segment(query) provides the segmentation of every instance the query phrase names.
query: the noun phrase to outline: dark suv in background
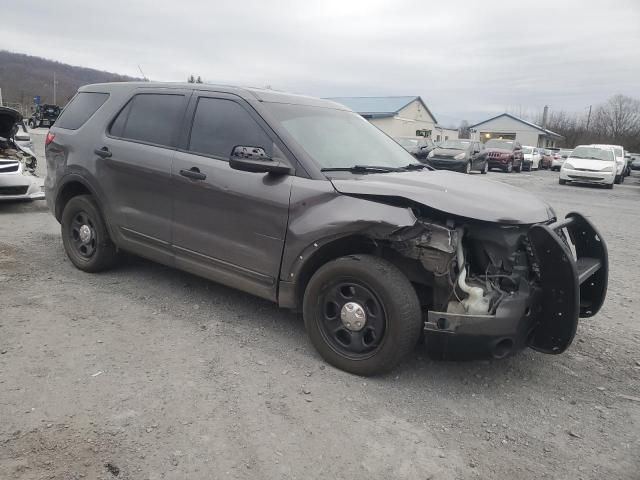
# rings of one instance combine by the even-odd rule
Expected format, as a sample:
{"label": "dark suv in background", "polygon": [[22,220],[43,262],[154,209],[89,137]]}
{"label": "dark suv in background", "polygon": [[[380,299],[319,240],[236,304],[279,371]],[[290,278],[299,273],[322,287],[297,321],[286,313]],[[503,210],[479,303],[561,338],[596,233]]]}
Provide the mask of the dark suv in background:
{"label": "dark suv in background", "polygon": [[[327,362],[352,373],[370,375],[389,370],[414,348],[424,332],[429,352],[446,357],[460,351],[467,355],[502,358],[528,346],[546,353],[561,353],[572,343],[579,317],[595,315],[604,300],[608,275],[605,240],[583,216],[574,213],[559,222],[552,208],[537,197],[514,187],[469,176],[427,169],[393,140],[356,113],[332,101],[271,91],[206,85],[139,83],[100,84],[81,87],[46,137],[46,200],[61,227],[62,243],[71,262],[80,269],[92,273],[114,266],[122,249],[273,301],[283,307],[301,311],[311,342]],[[567,246],[564,229],[576,240],[575,255]],[[579,284],[588,278],[589,288],[581,290]]]}
{"label": "dark suv in background", "polygon": [[519,172],[523,169],[523,158],[522,145],[514,140],[490,139],[484,145],[488,163],[488,168],[493,169],[498,168],[510,174],[512,171]]}
{"label": "dark suv in background", "polygon": [[38,105],[28,121],[29,128],[49,127],[53,125],[59,116],[61,110],[59,106],[50,104],[45,104],[41,105]]}

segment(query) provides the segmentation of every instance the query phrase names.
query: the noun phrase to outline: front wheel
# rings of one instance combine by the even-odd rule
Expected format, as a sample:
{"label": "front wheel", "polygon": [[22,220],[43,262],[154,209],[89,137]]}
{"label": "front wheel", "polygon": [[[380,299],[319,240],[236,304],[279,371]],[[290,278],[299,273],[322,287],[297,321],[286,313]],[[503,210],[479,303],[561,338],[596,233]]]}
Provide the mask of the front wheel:
{"label": "front wheel", "polygon": [[483,169],[481,170],[481,174],[487,174],[488,172],[488,162],[485,162]]}
{"label": "front wheel", "polygon": [[465,172],[466,174],[470,174],[471,172],[471,162],[468,162],[465,167]]}
{"label": "front wheel", "polygon": [[378,257],[367,255],[352,255],[339,258],[324,265],[314,274],[306,288],[303,303],[303,315],[306,328],[312,344],[327,362],[345,371],[359,375],[368,376],[387,372],[399,363],[418,343],[422,326],[422,315],[419,301],[413,286],[405,275],[391,263]]}
{"label": "front wheel", "polygon": [[558,181],[560,185],[564,185],[566,184],[566,180],[562,179],[558,179],[560,180]]}
{"label": "front wheel", "polygon": [[35,123],[33,119],[29,119],[28,124],[29,128],[31,129],[35,129]]}
{"label": "front wheel", "polygon": [[511,161],[509,161],[506,168],[506,172],[508,173],[512,173],[513,169],[513,162]]}
{"label": "front wheel", "polygon": [[616,184],[620,184],[621,182],[621,175],[616,175],[614,179],[614,183]]}

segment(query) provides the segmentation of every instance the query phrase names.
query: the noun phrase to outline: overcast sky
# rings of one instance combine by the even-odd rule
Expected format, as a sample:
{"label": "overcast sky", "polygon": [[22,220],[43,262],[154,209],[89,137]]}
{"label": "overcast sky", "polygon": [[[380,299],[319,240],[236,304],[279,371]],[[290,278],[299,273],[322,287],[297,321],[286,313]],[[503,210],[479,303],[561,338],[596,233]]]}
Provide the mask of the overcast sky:
{"label": "overcast sky", "polygon": [[3,9],[0,31],[0,48],[41,56],[76,65],[139,76],[138,63],[152,80],[184,81],[189,74],[201,75],[206,82],[262,86],[318,96],[420,95],[442,124],[464,118],[475,121],[503,111],[535,113],[548,103],[552,109],[580,112],[616,93],[640,97],[640,0],[591,0],[431,1],[324,0],[312,1],[124,0],[94,1],[57,0],[52,1],[20,0]]}

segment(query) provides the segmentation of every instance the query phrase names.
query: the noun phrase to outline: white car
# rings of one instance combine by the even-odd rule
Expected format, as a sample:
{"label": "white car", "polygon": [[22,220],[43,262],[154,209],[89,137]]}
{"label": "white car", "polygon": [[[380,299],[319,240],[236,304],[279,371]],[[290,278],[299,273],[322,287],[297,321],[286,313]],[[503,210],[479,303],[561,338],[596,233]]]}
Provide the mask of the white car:
{"label": "white car", "polygon": [[617,166],[615,183],[619,184],[624,182],[625,174],[626,169],[627,171],[627,161],[624,154],[624,149],[621,145],[616,145],[592,144],[591,146],[598,147],[607,147],[613,149],[616,161]]}
{"label": "white car", "polygon": [[525,165],[529,165],[528,170],[538,170],[542,157],[540,149],[536,147],[530,146],[522,146],[523,157]]}
{"label": "white car", "polygon": [[602,184],[611,189],[616,182],[617,174],[617,163],[613,147],[608,146],[584,145],[575,148],[571,154],[565,161],[560,169],[559,184],[563,185],[569,182]]}

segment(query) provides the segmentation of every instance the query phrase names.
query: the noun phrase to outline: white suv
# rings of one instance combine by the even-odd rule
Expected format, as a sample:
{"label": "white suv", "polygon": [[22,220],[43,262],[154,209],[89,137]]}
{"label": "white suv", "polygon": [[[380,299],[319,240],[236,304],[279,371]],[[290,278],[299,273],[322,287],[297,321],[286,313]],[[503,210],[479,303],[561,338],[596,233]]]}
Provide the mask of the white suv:
{"label": "white suv", "polygon": [[597,147],[609,148],[613,149],[617,165],[615,183],[619,184],[624,182],[625,174],[626,169],[627,171],[627,161],[624,155],[624,150],[622,146],[618,145],[593,144],[590,146]]}
{"label": "white suv", "polygon": [[592,145],[583,145],[575,148],[571,154],[563,164],[560,170],[559,184],[563,185],[569,182],[605,184],[610,190],[618,178],[617,169],[617,160],[615,156],[614,148],[610,146]]}

